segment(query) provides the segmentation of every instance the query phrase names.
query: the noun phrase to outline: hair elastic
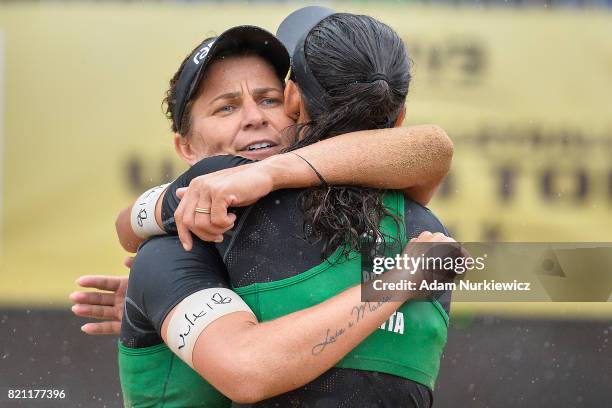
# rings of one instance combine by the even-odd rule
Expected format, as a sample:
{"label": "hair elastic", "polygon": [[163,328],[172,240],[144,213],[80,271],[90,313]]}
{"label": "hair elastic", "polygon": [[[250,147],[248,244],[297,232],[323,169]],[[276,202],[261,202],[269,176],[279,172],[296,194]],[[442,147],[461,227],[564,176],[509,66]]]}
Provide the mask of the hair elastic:
{"label": "hair elastic", "polygon": [[382,80],[388,83],[389,83],[389,80],[387,76],[383,73],[373,73],[375,74],[370,74],[367,79],[367,82],[371,83],[376,81],[378,80]]}
{"label": "hair elastic", "polygon": [[323,177],[310,162],[300,155],[296,153],[292,152],[289,153],[293,154],[301,159],[308,164],[317,176],[321,182],[321,186],[326,187],[328,187],[328,183],[326,181]]}

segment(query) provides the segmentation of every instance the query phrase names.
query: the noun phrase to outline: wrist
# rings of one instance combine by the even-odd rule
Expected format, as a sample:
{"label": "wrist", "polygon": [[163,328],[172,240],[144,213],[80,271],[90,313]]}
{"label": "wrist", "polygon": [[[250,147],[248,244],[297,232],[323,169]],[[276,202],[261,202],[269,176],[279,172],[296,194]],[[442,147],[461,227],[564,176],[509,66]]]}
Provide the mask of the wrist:
{"label": "wrist", "polygon": [[270,178],[272,187],[272,191],[288,188],[304,188],[318,185],[319,181],[317,177],[308,166],[308,165],[297,156],[287,153],[283,153],[266,159],[260,162],[265,172]]}
{"label": "wrist", "polygon": [[135,235],[141,238],[145,239],[151,236],[165,234],[165,232],[160,226],[157,221],[156,213],[158,208],[158,203],[159,199],[163,194],[170,183],[168,183],[151,188],[140,196],[132,206],[130,217],[131,228]]}

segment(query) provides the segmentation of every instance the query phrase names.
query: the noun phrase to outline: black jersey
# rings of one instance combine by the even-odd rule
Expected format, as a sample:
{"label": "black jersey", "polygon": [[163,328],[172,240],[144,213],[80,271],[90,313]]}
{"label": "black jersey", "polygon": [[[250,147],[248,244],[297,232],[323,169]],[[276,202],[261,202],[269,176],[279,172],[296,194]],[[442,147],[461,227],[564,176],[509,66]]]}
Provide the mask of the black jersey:
{"label": "black jersey", "polygon": [[[288,189],[275,191],[251,206],[231,209],[237,216],[234,229],[225,233],[223,242],[216,245],[227,269],[232,287],[241,287],[256,283],[278,281],[301,273],[321,263],[322,243],[313,244],[307,242],[303,229],[303,215],[298,205],[298,198],[303,189]],[[253,162],[242,157],[225,155],[210,157],[199,162],[169,185],[162,204],[162,218],[166,232],[177,233],[173,215],[180,201],[176,195],[176,189],[188,186],[193,177]],[[424,231],[449,233],[436,216],[427,208],[407,198],[404,201],[405,225],[405,233],[407,240],[416,237]],[[450,308],[450,292],[442,296],[439,301],[448,313]]]}
{"label": "black jersey", "polygon": [[[227,271],[232,287],[241,287],[255,283],[276,281],[296,275],[321,263],[321,244],[310,244],[304,239],[303,216],[298,206],[299,189],[275,191],[249,207],[235,209],[237,216],[234,230],[226,232],[223,243],[216,245]],[[431,392],[427,387],[403,378],[387,374],[349,369],[332,368],[314,381],[299,389],[250,406],[265,407],[293,406],[310,407],[355,406],[358,400],[358,405],[366,407],[431,406]],[[193,177],[251,162],[249,160],[232,156],[218,156],[199,162],[170,185],[163,202],[162,214],[166,231],[175,232],[173,216],[179,201],[175,193],[178,188],[187,186]],[[405,199],[406,238],[410,239],[425,231],[449,233],[431,211],[413,201]],[[439,300],[448,313],[450,302],[450,293],[444,293]]]}
{"label": "black jersey", "polygon": [[123,345],[130,348],[145,348],[162,343],[161,326],[166,316],[177,304],[190,295],[201,290],[211,288],[229,288],[229,281],[225,267],[214,245],[195,239],[192,251],[185,251],[177,235],[166,235],[152,238],[144,242],[139,249],[130,273],[120,337]]}
{"label": "black jersey", "polygon": [[[131,268],[120,337],[123,345],[130,348],[145,348],[162,343],[161,326],[166,315],[181,301],[193,293],[204,289],[220,287],[226,288],[230,286],[227,271],[218,251],[212,243],[204,242],[195,237],[192,252],[185,251],[176,233],[168,235],[153,237],[141,244]],[[176,188],[188,185],[190,180],[198,175],[212,172],[248,162],[248,160],[232,156],[217,156],[201,161],[193,166],[170,186],[164,202],[163,216],[167,219],[173,216],[174,210],[168,212],[169,208],[177,208],[179,201],[176,195]],[[173,217],[169,223],[173,225]]]}

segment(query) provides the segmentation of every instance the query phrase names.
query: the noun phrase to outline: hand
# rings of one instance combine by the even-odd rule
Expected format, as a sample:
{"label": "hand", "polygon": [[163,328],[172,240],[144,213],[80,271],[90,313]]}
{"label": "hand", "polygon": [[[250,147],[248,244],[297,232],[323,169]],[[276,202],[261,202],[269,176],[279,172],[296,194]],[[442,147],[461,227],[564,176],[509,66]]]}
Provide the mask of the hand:
{"label": "hand", "polygon": [[[233,228],[236,216],[228,211],[229,206],[237,207],[250,205],[271,192],[273,188],[273,183],[265,163],[257,162],[197,177],[192,180],[189,187],[177,190],[177,195],[181,201],[174,215],[178,234],[185,250],[192,250],[192,239],[190,231],[204,241],[222,242],[223,238],[223,233]],[[196,207],[210,209],[211,214],[196,213]]]}
{"label": "hand", "polygon": [[[109,291],[112,293],[96,292],[73,292],[69,298],[75,303],[71,309],[75,315],[94,319],[102,319],[102,322],[91,323],[87,323],[81,327],[82,332],[92,335],[118,335],[120,331],[121,322],[123,314],[128,280],[127,276],[120,277],[110,276],[82,276],[77,279],[77,284],[84,288],[94,288],[100,291]],[[124,263],[128,268],[132,265],[133,257],[127,257]]]}
{"label": "hand", "polygon": [[[402,254],[415,259],[421,258],[425,262],[431,262],[431,265],[420,265],[416,271],[411,271],[413,281],[419,286],[422,280],[430,283],[434,281],[443,282],[452,282],[458,274],[453,268],[447,268],[446,260],[450,258],[455,260],[459,258],[464,258],[470,255],[455,240],[441,233],[433,233],[425,231],[416,238],[411,239],[404,249]],[[440,262],[435,262],[435,260],[444,260]]]}

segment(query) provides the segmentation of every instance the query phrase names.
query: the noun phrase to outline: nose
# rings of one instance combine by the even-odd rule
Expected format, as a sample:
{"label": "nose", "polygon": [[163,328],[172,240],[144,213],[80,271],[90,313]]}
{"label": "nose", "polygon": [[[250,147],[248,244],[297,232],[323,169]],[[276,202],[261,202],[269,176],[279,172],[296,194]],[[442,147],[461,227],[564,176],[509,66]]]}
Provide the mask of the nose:
{"label": "nose", "polygon": [[265,114],[257,103],[252,99],[250,98],[244,102],[243,109],[243,130],[257,129],[259,128],[268,126],[268,120]]}

